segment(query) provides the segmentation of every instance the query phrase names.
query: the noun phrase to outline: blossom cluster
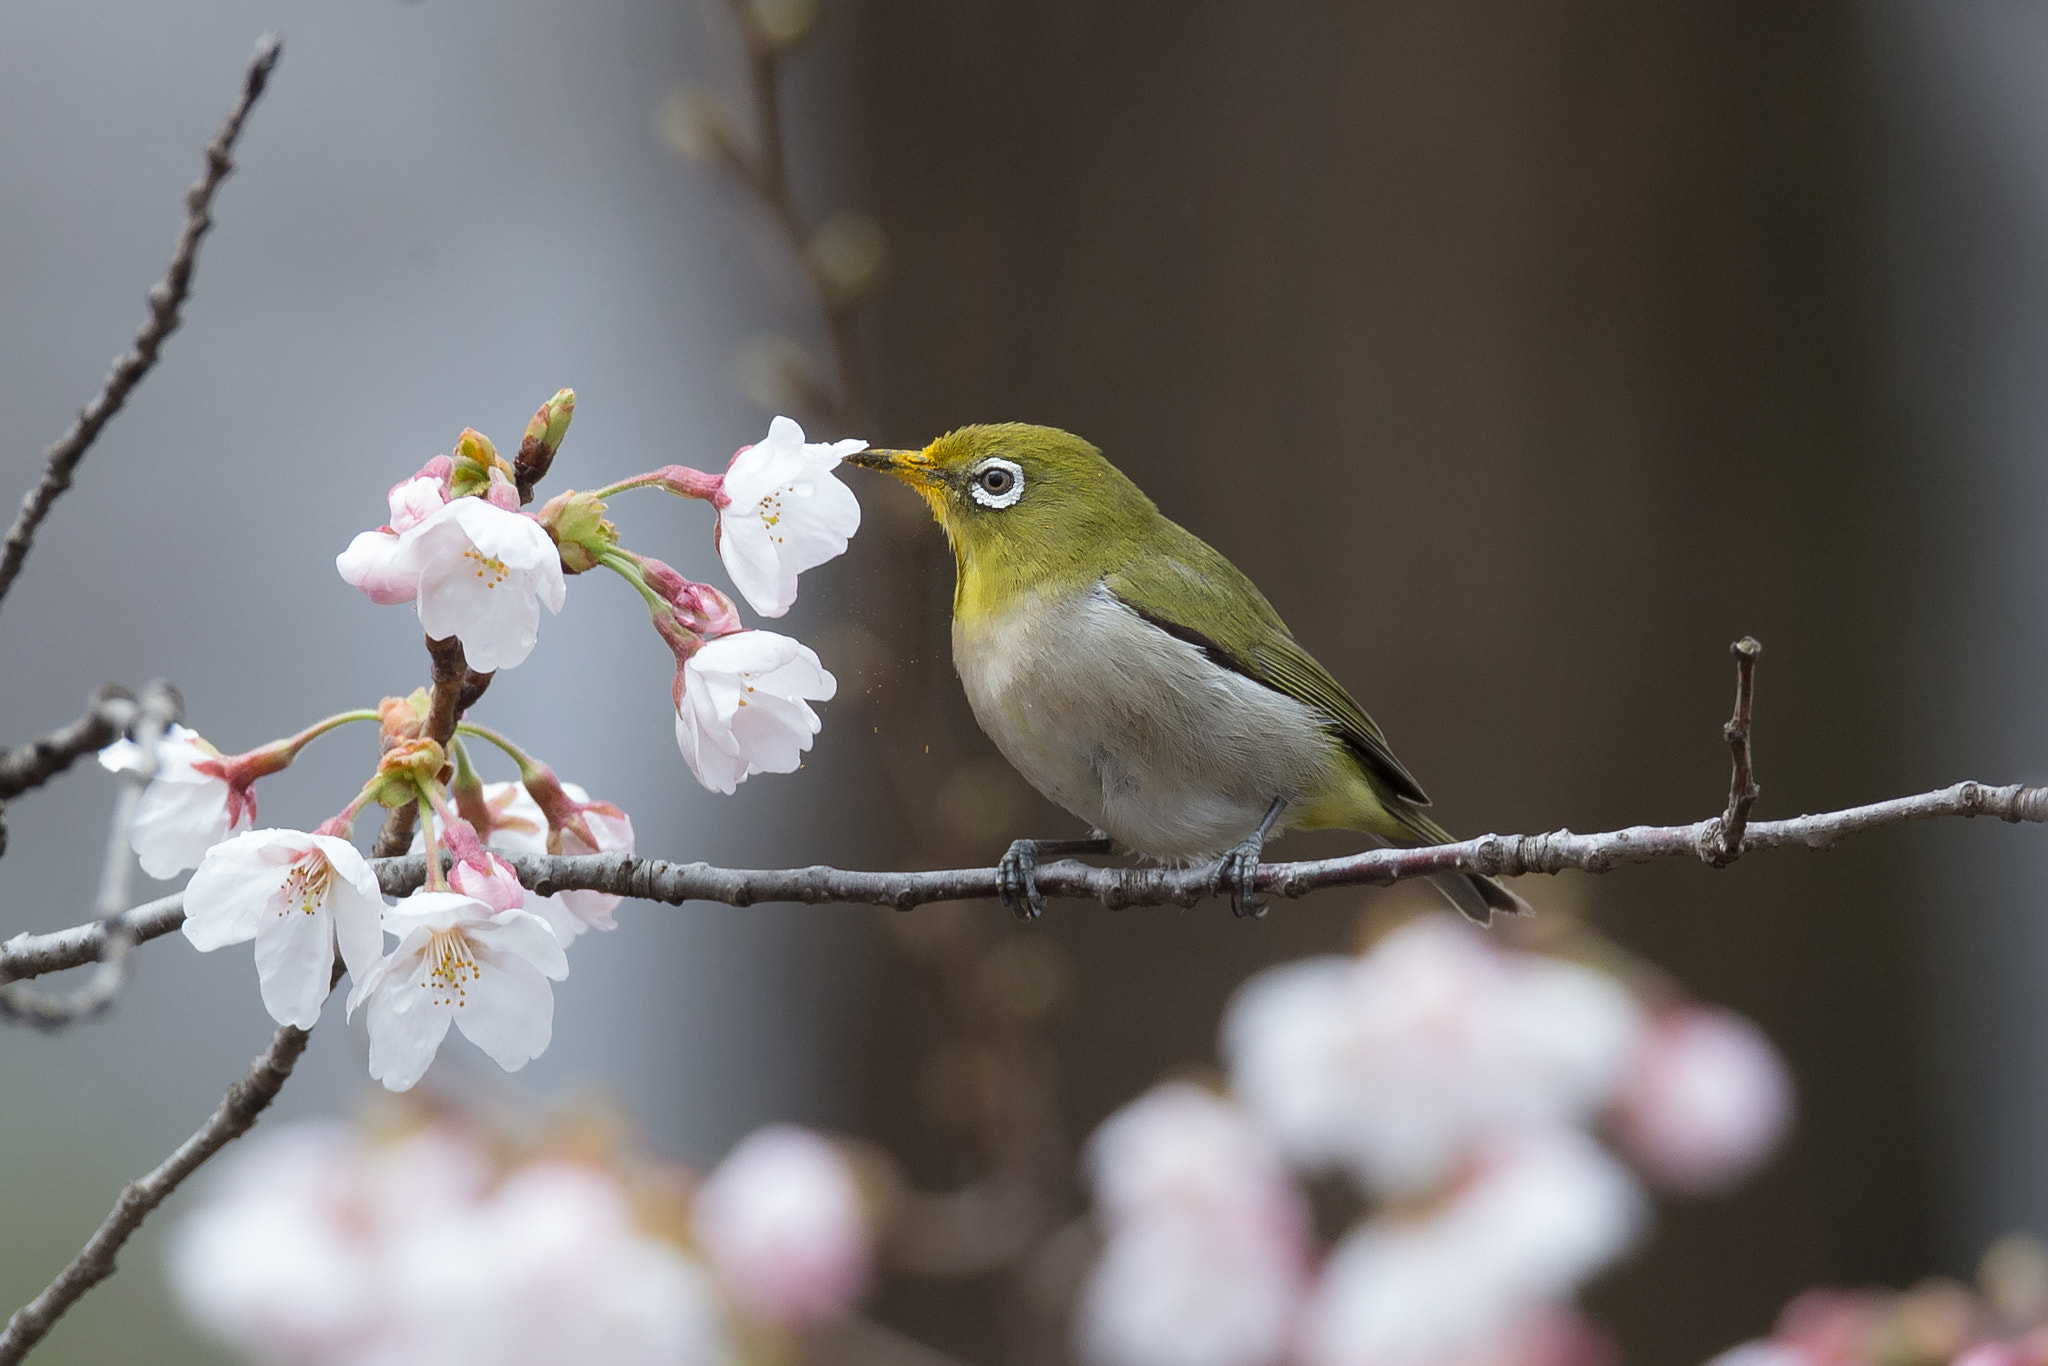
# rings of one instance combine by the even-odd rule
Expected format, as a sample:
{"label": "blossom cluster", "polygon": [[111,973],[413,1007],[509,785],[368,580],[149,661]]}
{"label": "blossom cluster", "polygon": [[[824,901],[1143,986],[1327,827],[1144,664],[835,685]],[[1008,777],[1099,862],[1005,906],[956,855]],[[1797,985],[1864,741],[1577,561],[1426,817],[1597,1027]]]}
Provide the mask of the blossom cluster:
{"label": "blossom cluster", "polygon": [[[1076,1313],[1076,1351],[1097,1366],[1561,1366],[1609,1360],[1607,1339],[1571,1306],[1577,1288],[1629,1251],[1646,1227],[1649,1208],[1641,1177],[1676,1194],[1726,1190],[1769,1156],[1790,1124],[1791,1088],[1782,1064],[1756,1027],[1728,1012],[1686,1004],[1649,1005],[1612,975],[1558,956],[1509,948],[1450,917],[1431,915],[1400,926],[1362,956],[1313,958],[1264,971],[1239,990],[1222,1024],[1228,1093],[1169,1081],[1110,1117],[1085,1154],[1104,1243]],[[1326,1251],[1318,1243],[1301,1181],[1340,1174],[1370,1209]],[[1603,1127],[1635,1169],[1598,1136]]]}
{"label": "blossom cluster", "polygon": [[[310,1028],[343,969],[351,980],[346,1009],[367,1019],[370,1074],[395,1091],[416,1085],[453,1027],[509,1071],[543,1052],[552,1035],[553,985],[568,975],[567,949],[587,929],[611,930],[617,897],[582,890],[530,896],[505,856],[633,852],[631,818],[556,775],[510,740],[460,716],[453,735],[427,729],[434,700],[424,691],[322,720],[296,736],[228,756],[182,725],[160,737],[150,781],[137,802],[128,836],[144,870],[163,879],[196,869],[185,892],[183,933],[201,951],[252,941],[263,1003],[278,1022]],[[474,429],[388,492],[389,523],[358,535],[336,560],[342,578],[379,604],[412,603],[430,641],[457,640],[471,676],[521,665],[536,645],[543,609],[562,610],[568,576],[607,567],[639,591],[677,666],[671,691],[678,749],[703,785],[729,794],[752,773],[794,771],[821,725],[810,703],[832,697],[836,684],[807,646],[772,632],[746,629],[726,595],[621,546],[602,499],[646,486],[713,503],[716,547],[741,594],[763,615],[782,616],[796,600],[799,575],[844,551],[859,522],[859,504],[832,471],[864,442],[815,445],[786,417],[715,476],[674,464],[591,493],[565,492],[532,515],[521,508],[553,461],[574,410],[574,394],[564,389],[534,415],[514,463]],[[287,767],[313,738],[353,721],[376,721],[382,739],[375,773],[341,812],[312,831],[256,828],[256,782]],[[427,858],[426,886],[391,903],[351,838],[355,816],[371,804],[403,809]],[[465,741],[501,748],[519,767],[519,782],[484,784],[470,767]],[[115,771],[148,768],[136,743],[122,739],[100,754]]]}
{"label": "blossom cluster", "polygon": [[446,1116],[380,1139],[332,1121],[301,1123],[256,1137],[174,1232],[168,1266],[180,1305],[194,1325],[251,1362],[284,1366],[469,1366],[603,1362],[610,1366],[722,1366],[739,1356],[738,1345],[789,1335],[847,1314],[867,1286],[872,1261],[870,1223],[855,1168],[831,1141],[807,1130],[778,1125],[750,1135],[702,1182],[685,1170],[574,1142],[506,1158],[504,1144]]}
{"label": "blossom cluster", "polygon": [[[810,649],[786,635],[744,628],[731,601],[715,588],[688,580],[660,560],[623,549],[603,499],[634,488],[651,487],[711,502],[718,511],[714,542],[736,588],[762,616],[782,617],[796,601],[799,575],[844,552],[861,519],[858,501],[832,470],[866,442],[808,443],[796,421],[777,416],[764,441],[742,448],[719,476],[676,465],[620,481],[594,493],[563,492],[534,514],[521,511],[514,465],[503,460],[487,437],[465,430],[453,455],[438,456],[388,491],[389,522],[357,536],[336,559],[341,577],[379,604],[412,603],[429,638],[460,640],[469,668],[485,673],[522,664],[537,643],[542,605],[559,614],[566,599],[566,576],[603,566],[622,576],[644,597],[656,630],[677,658],[672,694],[678,748],[705,787],[728,793],[753,773],[794,771],[821,725],[810,703],[832,698],[837,683]],[[559,439],[575,400],[566,390],[537,414],[527,440]]]}
{"label": "blossom cluster", "polygon": [[1712,1360],[1708,1366],[2044,1366],[2048,1361],[2048,1248],[2031,1235],[2013,1232],[1993,1243],[1980,1260],[1974,1287],[1945,1277],[1930,1277],[1906,1291],[1817,1289],[1801,1293],[1786,1306],[1770,1336],[1737,1345]]}

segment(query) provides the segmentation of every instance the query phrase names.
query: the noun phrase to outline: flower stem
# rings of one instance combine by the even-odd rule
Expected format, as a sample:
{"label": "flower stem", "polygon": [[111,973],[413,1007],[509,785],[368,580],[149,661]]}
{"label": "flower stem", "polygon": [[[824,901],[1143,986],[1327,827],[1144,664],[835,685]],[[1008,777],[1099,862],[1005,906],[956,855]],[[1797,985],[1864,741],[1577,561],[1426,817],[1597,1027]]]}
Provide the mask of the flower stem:
{"label": "flower stem", "polygon": [[358,709],[333,715],[317,722],[287,739],[274,743],[293,754],[319,736],[349,723],[380,720],[380,713],[375,709]]}
{"label": "flower stem", "polygon": [[622,492],[644,487],[660,487],[677,496],[717,502],[722,491],[723,476],[709,474],[686,466],[672,465],[627,478],[593,492],[592,496],[601,500]]}
{"label": "flower stem", "polygon": [[440,864],[439,844],[430,802],[427,796],[423,795],[418,799],[419,821],[424,843],[426,874],[426,889],[432,891],[444,891],[449,890]]}
{"label": "flower stem", "polygon": [[523,776],[537,767],[537,762],[510,739],[485,727],[464,720],[456,726],[458,733],[473,736],[494,745],[511,758],[520,769]]}

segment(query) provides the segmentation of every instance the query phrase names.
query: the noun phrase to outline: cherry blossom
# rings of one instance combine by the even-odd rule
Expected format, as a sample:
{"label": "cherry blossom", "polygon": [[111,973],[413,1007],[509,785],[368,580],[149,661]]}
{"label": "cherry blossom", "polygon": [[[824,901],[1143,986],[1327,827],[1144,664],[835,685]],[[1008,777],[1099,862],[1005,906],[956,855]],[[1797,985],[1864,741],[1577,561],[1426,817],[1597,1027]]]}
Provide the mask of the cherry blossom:
{"label": "cherry blossom", "polygon": [[717,548],[736,587],[755,610],[768,617],[784,616],[797,598],[799,574],[842,554],[861,523],[858,498],[831,473],[845,456],[866,449],[867,442],[806,443],[800,425],[786,417],[776,416],[764,441],[737,451],[723,477],[718,494]]}
{"label": "cherry blossom", "polygon": [[380,603],[415,601],[423,629],[431,638],[459,637],[470,667],[482,673],[515,666],[526,659],[536,642],[542,604],[559,613],[567,592],[558,549],[535,519],[500,506],[485,497],[454,498],[404,530],[363,532],[336,561],[343,578]]}
{"label": "cherry blossom", "polygon": [[1657,1185],[1681,1194],[1708,1195],[1723,1193],[1742,1181],[1781,1144],[1790,1126],[1794,1106],[1792,1081],[1782,1059],[1760,1029],[1734,1012],[1716,1008],[1686,1007],[1668,1012],[1653,1022],[1638,1053],[1634,1072],[1616,1113],[1616,1131],[1628,1153]]}
{"label": "cherry blossom", "polygon": [[336,950],[358,983],[377,961],[384,943],[379,917],[385,908],[376,875],[362,855],[348,842],[331,836],[287,830],[258,830],[240,834],[208,849],[185,891],[183,933],[194,946],[204,952],[253,939],[262,999],[277,1022],[310,1029],[329,993]]}
{"label": "cherry blossom", "polygon": [[852,1307],[871,1275],[870,1230],[855,1174],[845,1157],[825,1138],[795,1126],[777,1125],[756,1131],[738,1144],[696,1193],[692,1222],[696,1240],[729,1295],[745,1313],[770,1323],[794,1327],[830,1319]]}
{"label": "cherry blossom", "polygon": [[451,458],[440,455],[416,475],[390,488],[387,497],[391,520],[387,525],[358,535],[337,559],[337,567],[343,579],[381,605],[392,605],[415,600],[419,578],[402,546],[402,537],[447,504]]}
{"label": "cherry blossom", "polygon": [[389,1362],[430,1362],[453,1366],[515,1366],[586,1362],[617,1366],[722,1366],[728,1357],[712,1282],[704,1269],[675,1246],[640,1232],[617,1178],[595,1167],[557,1159],[522,1165],[481,1201],[450,1219],[412,1221],[393,1239],[388,1254],[393,1299]]}
{"label": "cherry blossom", "polygon": [[[481,786],[481,809],[472,814],[472,824],[484,831],[485,845],[510,855],[582,854],[635,851],[635,839],[630,815],[611,803],[592,800],[584,787],[572,782],[557,783],[574,815],[569,824],[551,833],[548,818],[522,782],[491,782]],[[564,947],[591,928],[606,932],[617,928],[613,912],[624,898],[608,893],[573,888],[542,898],[527,890],[523,907],[546,920]],[[413,847],[415,853],[424,846],[416,835]]]}
{"label": "cherry blossom", "polygon": [[683,1248],[642,1231],[618,1175],[598,1166],[552,1159],[524,1161],[498,1181],[493,1158],[476,1136],[452,1123],[438,1122],[397,1139],[373,1142],[339,1124],[310,1123],[259,1133],[227,1165],[203,1203],[176,1227],[168,1266],[181,1306],[198,1327],[254,1361],[289,1366],[389,1366],[420,1361],[446,1366],[555,1366],[569,1362],[602,1362],[609,1366],[724,1366],[733,1359],[710,1276]]}
{"label": "cherry blossom", "polygon": [[[198,866],[206,851],[238,829],[247,829],[254,817],[253,802],[231,784],[217,751],[186,725],[172,725],[158,741],[156,771],[137,802],[128,836],[144,872],[163,880]],[[138,772],[142,766],[142,748],[124,738],[104,748],[98,756],[102,766],[113,772]]]}
{"label": "cherry blossom", "polygon": [[1575,1130],[1555,1129],[1491,1141],[1475,1170],[1449,1200],[1419,1215],[1380,1214],[1355,1228],[1331,1252],[1302,1323],[1302,1358],[1307,1366],[1434,1366],[1446,1362],[1513,1360],[1516,1342],[1539,1320],[1632,1246],[1646,1224],[1647,1202],[1625,1167],[1589,1138]]}
{"label": "cherry blossom", "polygon": [[676,737],[680,751],[693,773],[706,788],[728,794],[750,775],[763,772],[786,773],[796,770],[822,724],[808,702],[832,698],[837,683],[811,650],[789,637],[761,630],[747,630],[708,641],[691,656],[678,675]]}
{"label": "cherry blossom", "polygon": [[1396,1196],[1426,1191],[1450,1176],[1471,1144],[1492,1134],[1539,1126],[1583,1124],[1615,1096],[1629,1072],[1642,1027],[1641,1012],[1627,991],[1605,974],[1548,956],[1495,950],[1480,933],[1443,916],[1428,916],[1400,928],[1360,959],[1316,958],[1272,968],[1246,983],[1228,1009],[1222,1037],[1236,1091],[1272,1130],[1292,1159],[1312,1169],[1344,1167],[1373,1192]]}
{"label": "cherry blossom", "polygon": [[1194,1085],[1164,1083],[1116,1113],[1091,1138],[1084,1158],[1106,1239],[1078,1302],[1073,1332],[1078,1356],[1102,1366],[1270,1366],[1284,1358],[1307,1285],[1311,1241],[1307,1206],[1273,1143],[1241,1108]]}
{"label": "cherry blossom", "polygon": [[406,1091],[424,1075],[451,1023],[504,1069],[517,1070],[545,1049],[551,1036],[553,1000],[548,981],[567,977],[568,966],[559,942],[544,920],[523,909],[494,909],[489,903],[456,892],[419,891],[384,912],[383,927],[401,939],[397,947],[356,982],[348,1001],[349,1015],[367,1005],[370,1074],[394,1091]]}

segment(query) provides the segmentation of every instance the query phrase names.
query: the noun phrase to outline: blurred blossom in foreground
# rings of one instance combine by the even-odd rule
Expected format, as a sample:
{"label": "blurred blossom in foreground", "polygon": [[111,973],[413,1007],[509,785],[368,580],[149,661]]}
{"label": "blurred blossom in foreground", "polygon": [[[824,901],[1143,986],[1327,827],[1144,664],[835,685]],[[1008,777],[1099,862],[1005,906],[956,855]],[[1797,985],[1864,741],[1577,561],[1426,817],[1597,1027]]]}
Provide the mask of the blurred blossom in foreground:
{"label": "blurred blossom in foreground", "polygon": [[1304,1360],[1314,1366],[1431,1366],[1435,1363],[1513,1362],[1528,1359],[1530,1334],[1551,1330],[1554,1307],[1628,1250],[1646,1225],[1646,1202],[1628,1170],[1590,1139],[1566,1129],[1503,1140],[1482,1158],[1472,1175],[1447,1201],[1416,1218],[1381,1214],[1344,1237],[1329,1257],[1304,1323]]}
{"label": "blurred blossom in foreground", "polygon": [[743,1267],[756,1280],[734,1280],[683,1242],[690,1178],[616,1152],[511,1156],[507,1140],[440,1117],[400,1137],[376,1139],[340,1123],[301,1123],[258,1134],[224,1169],[203,1202],[174,1229],[169,1252],[172,1287],[191,1322],[248,1361],[270,1366],[730,1366],[752,1327],[787,1327],[791,1302],[812,1313],[845,1311],[865,1279],[869,1255],[864,1222],[848,1237],[850,1177],[843,1169],[804,1168],[832,1145],[805,1130],[776,1129],[744,1142],[721,1177],[725,1188],[768,1180],[741,1199],[771,1204],[772,1251],[781,1257],[784,1299],[769,1312],[758,1304],[760,1267]]}
{"label": "blurred blossom in foreground", "polygon": [[1792,1081],[1784,1063],[1762,1031],[1746,1019],[1720,1008],[1685,1007],[1665,1013],[1650,1026],[1637,1058],[1635,1073],[1616,1113],[1616,1130],[1627,1152],[1659,1187],[1684,1195],[1718,1195],[1735,1187],[1780,1146],[1791,1124],[1794,1105]]}
{"label": "blurred blossom in foreground", "polygon": [[1995,1241],[1980,1260],[1975,1288],[1943,1277],[1931,1277],[1906,1291],[1815,1289],[1799,1294],[1786,1306],[1770,1336],[1738,1345],[1713,1358],[1708,1366],[2041,1366],[2048,1361],[2048,1248],[2030,1234],[2014,1233]]}
{"label": "blurred blossom in foreground", "polygon": [[1239,1106],[1189,1083],[1167,1083],[1113,1114],[1089,1143],[1085,1161],[1107,1242],[1077,1306],[1076,1347],[1085,1360],[1123,1366],[1268,1366],[1285,1358],[1306,1284],[1312,1246],[1307,1206],[1273,1141]]}
{"label": "blurred blossom in foreground", "polygon": [[695,1237],[733,1299],[758,1319],[796,1328],[844,1314],[863,1292],[871,1272],[869,1222],[854,1170],[838,1148],[817,1134],[794,1126],[776,1125],[755,1132],[736,1147],[698,1190],[691,1221]]}
{"label": "blurred blossom in foreground", "polygon": [[1642,1028],[1642,1014],[1630,992],[1604,973],[1544,955],[1500,951],[1479,930],[1431,915],[1395,930],[1362,958],[1315,958],[1271,969],[1251,979],[1230,1004],[1223,1026],[1223,1047],[1235,1089],[1305,1170],[1346,1169],[1371,1193],[1392,1197],[1428,1192],[1451,1176],[1469,1148],[1487,1136],[1535,1127],[1582,1125],[1613,1099],[1628,1075]]}

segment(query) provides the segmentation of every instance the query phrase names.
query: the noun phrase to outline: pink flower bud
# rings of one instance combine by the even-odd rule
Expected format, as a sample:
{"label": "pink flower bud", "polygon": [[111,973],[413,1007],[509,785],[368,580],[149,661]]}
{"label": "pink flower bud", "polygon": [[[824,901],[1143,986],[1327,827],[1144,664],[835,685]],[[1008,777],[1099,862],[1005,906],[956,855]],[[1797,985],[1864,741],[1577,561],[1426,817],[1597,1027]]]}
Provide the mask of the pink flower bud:
{"label": "pink flower bud", "polygon": [[1784,1063],[1761,1030],[1738,1014],[1718,1008],[1686,1007],[1666,1013],[1650,1025],[1616,1115],[1616,1129],[1626,1150],[1654,1183],[1675,1193],[1704,1196],[1726,1192],[1744,1179],[1780,1145],[1790,1126],[1794,1108],[1793,1085]]}
{"label": "pink flower bud", "polygon": [[743,1311],[771,1323],[797,1328],[838,1316],[853,1306],[870,1277],[871,1255],[866,1215],[851,1165],[830,1142],[810,1131],[785,1124],[760,1129],[740,1143],[697,1191],[693,1217],[695,1237],[730,1296]]}

